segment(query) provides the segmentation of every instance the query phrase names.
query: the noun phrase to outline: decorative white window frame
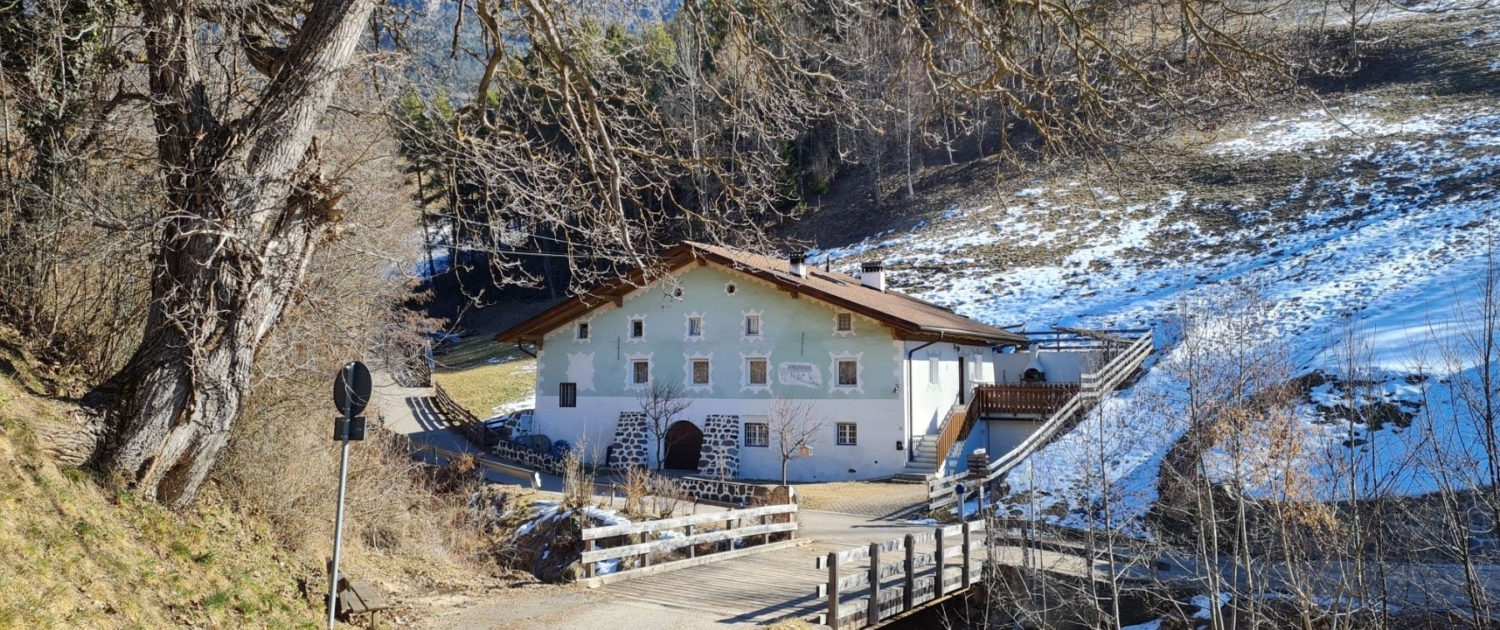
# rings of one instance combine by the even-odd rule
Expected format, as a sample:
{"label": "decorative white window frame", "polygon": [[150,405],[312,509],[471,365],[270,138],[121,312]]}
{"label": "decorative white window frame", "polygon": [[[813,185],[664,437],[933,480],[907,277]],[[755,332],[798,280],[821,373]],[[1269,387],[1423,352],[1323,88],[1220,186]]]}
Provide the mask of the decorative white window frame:
{"label": "decorative white window frame", "polygon": [[[564,377],[577,384],[579,392],[588,391],[595,391],[595,377],[597,373],[597,368],[594,363],[595,353],[566,353],[568,363],[564,369]],[[575,363],[587,368],[587,374],[575,373],[573,369]]]}
{"label": "decorative white window frame", "polygon": [[[652,358],[655,353],[630,353],[625,355],[624,385],[626,390],[635,391],[644,391],[650,386],[654,378],[654,362]],[[639,361],[645,361],[647,365],[647,381],[643,383],[634,383],[634,364]]]}
{"label": "decorative white window frame", "polygon": [[725,295],[729,297],[734,297],[740,294],[739,293],[737,283],[733,281],[725,282]]}
{"label": "decorative white window frame", "polygon": [[[593,330],[592,323],[592,318],[574,322],[574,342],[583,344],[591,343]],[[583,336],[582,332],[586,326],[588,330],[588,336]]]}
{"label": "decorative white window frame", "polygon": [[[684,376],[683,383],[685,390],[697,393],[706,393],[713,391],[713,381],[714,371],[712,359],[712,353],[684,353]],[[694,361],[707,361],[709,366],[709,379],[707,383],[701,384],[693,382],[693,365]]]}
{"label": "decorative white window frame", "polygon": [[[759,342],[765,339],[765,319],[763,310],[747,310],[742,311],[741,342]],[[755,335],[747,334],[748,320],[751,316],[759,319],[759,333]]]}
{"label": "decorative white window frame", "polygon": [[927,354],[928,370],[928,385],[935,387],[941,386],[941,374],[942,370],[941,363],[941,353],[929,351]]}
{"label": "decorative white window frame", "polygon": [[[758,352],[740,353],[740,361],[741,371],[740,392],[765,393],[770,393],[772,380],[771,371],[773,364],[771,360],[771,352]],[[766,384],[750,384],[750,359],[763,359],[766,363]]]}
{"label": "decorative white window frame", "polygon": [[[840,392],[847,394],[852,393],[863,394],[865,379],[863,375],[865,367],[862,360],[863,352],[856,353],[846,352],[830,352],[830,370],[829,393]],[[838,385],[838,367],[839,361],[852,360],[856,363],[856,385]]]}
{"label": "decorative white window frame", "polygon": [[[703,312],[688,312],[684,316],[684,342],[696,342],[704,340],[706,336],[706,319]],[[699,321],[699,335],[695,336],[691,335],[692,329],[692,321],[696,317]]]}
{"label": "decorative white window frame", "polygon": [[[645,314],[634,314],[627,317],[627,328],[625,338],[626,343],[641,343],[646,341],[648,332],[646,327]],[[641,328],[642,334],[638,337],[633,336],[634,323],[638,321],[641,323]]]}
{"label": "decorative white window frame", "polygon": [[[833,315],[832,319],[833,323],[832,327],[833,335],[837,337],[847,337],[856,336],[855,314],[851,311],[836,310]],[[841,315],[849,315],[850,330],[839,330],[839,319]]]}

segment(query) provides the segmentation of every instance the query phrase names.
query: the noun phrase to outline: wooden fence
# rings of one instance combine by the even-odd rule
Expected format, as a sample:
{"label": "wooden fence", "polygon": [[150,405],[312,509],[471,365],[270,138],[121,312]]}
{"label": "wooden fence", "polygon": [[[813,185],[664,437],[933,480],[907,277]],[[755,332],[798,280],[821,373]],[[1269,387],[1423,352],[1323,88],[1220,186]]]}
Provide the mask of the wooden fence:
{"label": "wooden fence", "polygon": [[[827,600],[827,612],[820,614],[817,621],[835,630],[854,629],[878,625],[884,620],[936,601],[965,591],[982,578],[983,567],[975,563],[987,555],[984,520],[975,520],[880,543],[872,543],[869,547],[831,553],[817,559],[816,568],[828,571],[828,583],[817,586],[814,597]],[[955,567],[952,558],[959,558]]]}
{"label": "wooden fence", "polygon": [[471,443],[482,448],[487,447],[488,431],[479,418],[452,399],[449,395],[439,384],[433,383],[434,392],[433,401],[437,411],[456,427]]}
{"label": "wooden fence", "polygon": [[[595,585],[692,566],[797,544],[795,533],[798,528],[796,503],[747,509],[704,513],[674,518],[583,529],[581,537],[585,544],[581,559],[584,579]],[[597,575],[596,563],[619,559],[622,569],[605,575]],[[673,553],[686,548],[687,557],[652,565],[653,555]],[[733,541],[742,540],[752,541],[758,539],[758,545],[737,549]],[[699,555],[697,547],[714,543],[714,552]],[[787,540],[772,542],[773,535],[787,533]],[[625,568],[631,559],[635,559],[634,566]]]}
{"label": "wooden fence", "polygon": [[1147,330],[1096,372],[1083,374],[1077,393],[1058,409],[1034,432],[1015,448],[993,460],[982,475],[972,475],[966,472],[931,480],[929,484],[929,509],[935,511],[957,503],[961,499],[953,489],[966,478],[979,477],[976,481],[982,484],[1001,477],[1028,457],[1070,429],[1083,412],[1117,387],[1143,364],[1154,348],[1153,333]]}

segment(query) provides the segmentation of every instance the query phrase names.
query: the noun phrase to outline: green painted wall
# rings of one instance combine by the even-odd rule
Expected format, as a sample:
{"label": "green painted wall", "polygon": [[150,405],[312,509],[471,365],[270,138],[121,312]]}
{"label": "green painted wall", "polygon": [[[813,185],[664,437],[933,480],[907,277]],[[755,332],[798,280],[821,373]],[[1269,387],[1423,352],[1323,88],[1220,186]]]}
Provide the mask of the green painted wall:
{"label": "green painted wall", "polygon": [[[546,336],[538,369],[538,396],[557,396],[558,382],[578,382],[580,400],[590,397],[636,397],[641,390],[626,383],[631,359],[649,357],[653,379],[668,379],[682,385],[687,395],[696,398],[773,398],[773,389],[793,398],[899,400],[901,349],[888,330],[874,321],[854,314],[852,335],[836,333],[836,309],[807,297],[796,298],[768,283],[716,266],[692,266],[681,271],[679,276],[635,292],[619,307],[609,303],[579,320],[589,322],[589,340],[576,340],[577,321]],[[770,388],[746,389],[746,356],[770,356]],[[858,388],[836,388],[835,355],[857,358],[861,368]],[[689,357],[707,358],[711,366],[711,386],[703,387],[687,383]],[[806,364],[800,369],[816,371],[818,387],[784,383],[788,374],[795,383],[797,374],[783,373],[785,364]],[[753,313],[761,315],[761,338],[755,339],[744,336],[745,315]],[[689,314],[703,317],[703,336],[695,340],[686,338]],[[630,320],[638,317],[645,323],[644,339],[631,339]]]}

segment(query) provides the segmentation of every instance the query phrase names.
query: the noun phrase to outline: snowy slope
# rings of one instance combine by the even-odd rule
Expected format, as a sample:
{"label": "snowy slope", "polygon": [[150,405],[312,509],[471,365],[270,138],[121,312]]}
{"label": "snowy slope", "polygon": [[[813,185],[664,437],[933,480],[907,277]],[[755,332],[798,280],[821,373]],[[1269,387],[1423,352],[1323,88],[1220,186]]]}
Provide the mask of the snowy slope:
{"label": "snowy slope", "polygon": [[[1408,464],[1438,443],[1472,450],[1471,426],[1441,419],[1448,409],[1439,401],[1416,407],[1417,400],[1449,395],[1444,379],[1462,376],[1467,366],[1420,356],[1425,350],[1460,338],[1462,308],[1487,270],[1500,170],[1500,107],[1470,103],[1411,114],[1375,99],[1359,99],[1343,108],[1314,110],[1247,124],[1202,149],[1204,159],[1267,166],[1323,164],[1278,190],[1226,202],[1221,191],[1202,185],[1160,190],[1143,199],[1125,200],[1078,182],[1045,183],[971,209],[958,208],[905,234],[885,233],[856,245],[823,252],[851,269],[854,261],[884,258],[900,288],[986,322],[1003,325],[1155,326],[1170,341],[1180,310],[1247,288],[1263,298],[1255,343],[1288,355],[1297,372],[1340,372],[1339,345],[1352,327],[1379,382],[1371,396],[1403,401],[1437,421],[1371,430],[1326,422],[1309,403],[1304,415],[1309,441],[1306,466],[1321,472],[1323,497],[1341,497],[1340,470],[1354,458],[1380,459],[1367,485],[1395,492],[1423,492],[1435,487],[1430,475]],[[1182,352],[1169,346],[1144,380],[1104,405],[1104,412],[1036,455],[1009,477],[1012,487],[1046,513],[1065,520],[1084,518],[1108,479],[1114,519],[1139,516],[1155,497],[1160,459],[1186,429],[1177,410],[1183,389],[1172,368]],[[1326,404],[1342,397],[1331,384],[1318,393]],[[1407,376],[1419,371],[1435,378],[1414,385]]]}

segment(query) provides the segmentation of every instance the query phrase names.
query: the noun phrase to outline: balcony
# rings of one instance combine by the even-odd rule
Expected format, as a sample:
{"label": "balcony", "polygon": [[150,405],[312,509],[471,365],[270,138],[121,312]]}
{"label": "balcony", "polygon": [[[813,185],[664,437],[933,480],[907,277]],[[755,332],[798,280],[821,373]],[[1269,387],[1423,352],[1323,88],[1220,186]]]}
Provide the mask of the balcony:
{"label": "balcony", "polygon": [[1062,407],[1080,391],[1080,383],[1015,383],[1009,384],[977,385],[973,391],[972,412],[977,417],[1011,416],[1026,417],[1047,417]]}

